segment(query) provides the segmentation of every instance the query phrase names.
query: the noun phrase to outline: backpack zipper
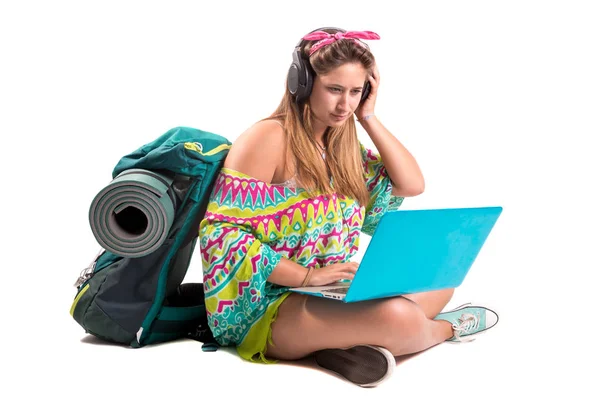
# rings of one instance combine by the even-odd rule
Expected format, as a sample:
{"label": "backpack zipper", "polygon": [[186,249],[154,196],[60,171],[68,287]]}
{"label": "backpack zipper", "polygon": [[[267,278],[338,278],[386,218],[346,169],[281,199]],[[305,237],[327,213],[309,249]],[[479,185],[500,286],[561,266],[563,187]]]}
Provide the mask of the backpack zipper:
{"label": "backpack zipper", "polygon": [[80,272],[80,275],[76,281],[74,285],[75,287],[79,288],[88,280],[94,275],[94,270],[98,260],[100,257],[105,251],[105,249],[101,249],[94,259],[89,265],[89,266],[84,269]]}

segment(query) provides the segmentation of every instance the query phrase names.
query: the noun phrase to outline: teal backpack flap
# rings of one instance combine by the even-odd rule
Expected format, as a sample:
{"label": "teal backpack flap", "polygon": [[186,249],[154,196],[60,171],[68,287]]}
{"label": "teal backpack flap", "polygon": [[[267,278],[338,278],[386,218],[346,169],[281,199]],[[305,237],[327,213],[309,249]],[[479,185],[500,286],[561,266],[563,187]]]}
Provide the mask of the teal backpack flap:
{"label": "teal backpack flap", "polygon": [[192,128],[180,127],[172,129],[155,140],[121,159],[113,171],[113,181],[96,196],[90,208],[90,226],[103,250],[83,272],[77,281],[78,292],[71,308],[71,315],[87,332],[105,340],[128,344],[135,347],[191,336],[212,343],[212,335],[205,330],[206,322],[202,284],[181,284],[186,274],[197,242],[198,226],[206,210],[212,186],[232,144],[222,136]]}

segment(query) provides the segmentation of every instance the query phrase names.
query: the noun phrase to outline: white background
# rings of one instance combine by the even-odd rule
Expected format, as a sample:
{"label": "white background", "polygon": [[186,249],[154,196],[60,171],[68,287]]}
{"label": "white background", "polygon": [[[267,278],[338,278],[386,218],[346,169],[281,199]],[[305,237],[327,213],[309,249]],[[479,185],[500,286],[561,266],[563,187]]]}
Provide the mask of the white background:
{"label": "white background", "polygon": [[[208,387],[213,389],[212,399],[246,395],[271,398],[320,398],[332,394],[381,398],[499,398],[569,394],[571,398],[597,398],[598,334],[596,284],[600,263],[597,250],[599,216],[596,193],[600,168],[595,143],[600,131],[600,13],[596,1],[437,1],[318,1],[282,2],[127,2],[6,1],[0,7],[0,131],[2,135],[2,315],[1,319],[2,399],[55,395],[59,398],[206,398]],[[233,352],[202,353],[199,343],[186,341],[137,349],[106,345],[90,339],[68,314],[75,291],[72,283],[98,250],[87,219],[90,201],[110,180],[111,171],[119,158],[176,126],[189,126],[235,138],[257,120],[273,112],[281,97],[293,47],[302,35],[322,25],[378,32],[382,40],[370,42],[382,76],[376,112],[380,120],[414,153],[426,177],[426,193],[406,200],[405,209],[501,205],[505,209],[470,273],[449,306],[471,301],[493,308],[501,315],[498,326],[469,345],[443,344],[399,364],[393,377],[375,390],[361,389],[313,367],[305,368],[292,364],[258,365],[244,362]],[[194,257],[186,281],[201,280],[199,260]],[[368,136],[361,130],[361,140],[370,145]]]}

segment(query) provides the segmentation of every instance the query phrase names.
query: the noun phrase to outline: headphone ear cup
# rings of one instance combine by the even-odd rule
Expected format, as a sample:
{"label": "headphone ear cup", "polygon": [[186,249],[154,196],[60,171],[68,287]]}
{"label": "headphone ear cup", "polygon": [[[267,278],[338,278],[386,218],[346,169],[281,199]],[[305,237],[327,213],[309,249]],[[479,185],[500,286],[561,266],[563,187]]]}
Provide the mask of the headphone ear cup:
{"label": "headphone ear cup", "polygon": [[303,69],[300,60],[300,53],[297,47],[292,54],[292,62],[288,71],[287,79],[288,83],[288,87],[290,94],[295,98],[301,90],[303,85],[305,85],[305,81],[303,76],[304,72],[301,70]]}
{"label": "headphone ear cup", "polygon": [[362,91],[360,102],[362,104],[368,97],[371,90],[371,86],[369,81],[366,81]]}
{"label": "headphone ear cup", "polygon": [[287,78],[289,91],[297,104],[299,105],[305,102],[308,98],[312,90],[313,78],[312,70],[308,61],[303,58],[301,54],[301,51],[298,46],[293,53],[293,61],[289,69]]}
{"label": "headphone ear cup", "polygon": [[295,97],[297,94],[299,87],[299,69],[297,64],[293,62],[290,66],[288,72],[287,76],[287,80],[288,90],[291,95]]}
{"label": "headphone ear cup", "polygon": [[310,66],[303,68],[306,73],[306,84],[305,88],[301,101],[303,103],[308,100],[312,91],[313,81],[313,74],[312,74]]}

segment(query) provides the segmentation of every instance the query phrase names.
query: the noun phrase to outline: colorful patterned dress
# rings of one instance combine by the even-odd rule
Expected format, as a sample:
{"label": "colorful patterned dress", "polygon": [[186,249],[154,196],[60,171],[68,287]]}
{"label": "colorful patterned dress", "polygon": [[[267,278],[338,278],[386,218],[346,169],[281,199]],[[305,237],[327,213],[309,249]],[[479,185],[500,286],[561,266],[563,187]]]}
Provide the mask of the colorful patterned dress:
{"label": "colorful patterned dress", "polygon": [[370,196],[368,207],[360,207],[356,201],[342,195],[318,195],[311,197],[301,188],[293,188],[267,183],[231,169],[223,168],[216,180],[205,217],[200,225],[200,246],[204,277],[204,287],[209,324],[216,340],[223,346],[235,345],[241,357],[252,361],[273,362],[264,356],[271,333],[270,327],[276,316],[278,308],[290,292],[284,287],[266,281],[283,256],[305,267],[320,267],[335,263],[348,262],[358,249],[360,232],[371,235],[382,215],[388,210],[399,208],[403,198],[391,195],[391,182],[378,154],[361,146],[366,183]]}

